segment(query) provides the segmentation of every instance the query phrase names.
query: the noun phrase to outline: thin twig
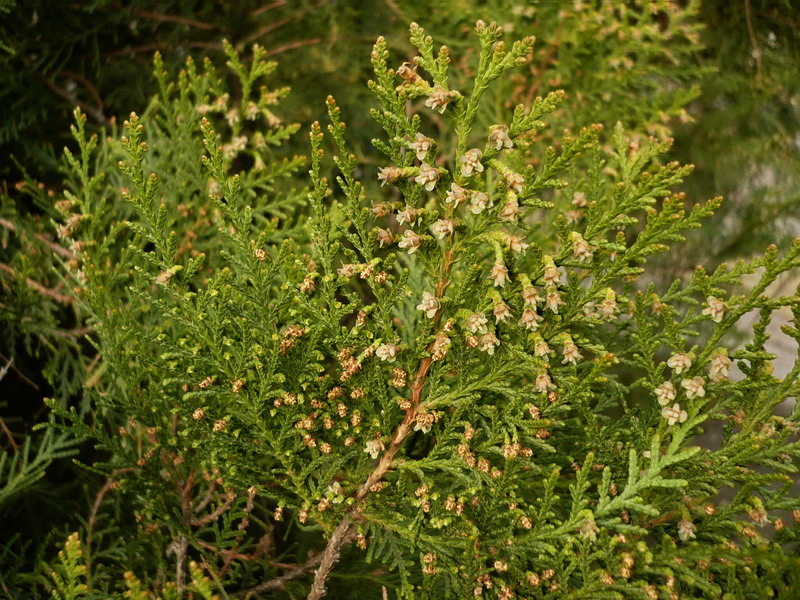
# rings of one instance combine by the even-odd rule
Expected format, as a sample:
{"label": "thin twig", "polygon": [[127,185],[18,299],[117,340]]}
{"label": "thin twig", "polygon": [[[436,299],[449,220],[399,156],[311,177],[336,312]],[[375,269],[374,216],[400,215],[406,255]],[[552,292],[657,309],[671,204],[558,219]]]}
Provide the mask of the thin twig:
{"label": "thin twig", "polygon": [[189,474],[189,475],[185,483],[181,487],[180,482],[176,482],[181,495],[181,504],[183,517],[186,525],[190,525],[191,515],[191,493],[193,486],[195,473],[193,469]]}
{"label": "thin twig", "polygon": [[[26,376],[15,366],[11,365],[11,369],[21,378],[30,385],[37,391],[40,389],[38,385]],[[0,359],[6,360],[6,356],[0,353]]]}
{"label": "thin twig", "polygon": [[235,549],[229,548],[219,548],[213,544],[200,539],[195,542],[201,547],[214,552],[219,552],[227,558],[246,561],[252,561],[256,559],[254,555],[237,552]]}
{"label": "thin twig", "polygon": [[[103,54],[107,57],[122,55],[141,53],[151,53],[156,50],[165,50],[163,51],[173,50],[175,45],[163,42],[156,42],[137,46],[124,48]],[[221,42],[192,41],[182,43],[181,46],[187,48],[199,48],[215,50],[219,51],[223,50],[223,46]]]}
{"label": "thin twig", "polygon": [[286,4],[286,0],[277,0],[270,4],[261,7],[252,12],[251,15],[252,17],[258,16],[275,8],[282,6]]}
{"label": "thin twig", "polygon": [[4,378],[11,367],[13,363],[13,357],[9,358],[6,365],[1,369],[0,370],[0,382]]}
{"label": "thin twig", "polygon": [[321,38],[311,38],[313,39],[301,40],[286,44],[270,50],[266,54],[267,57],[273,56],[282,53],[286,51],[305,46],[318,44],[322,41]]}
{"label": "thin twig", "polygon": [[195,514],[198,514],[208,506],[214,497],[214,493],[216,488],[216,483],[213,481],[211,481],[209,488],[204,498],[195,506],[193,510]]}
{"label": "thin twig", "polygon": [[133,471],[135,467],[125,467],[113,471],[106,481],[104,485],[98,493],[93,504],[88,521],[87,528],[87,539],[90,539],[92,534],[92,530],[95,524],[98,511],[106,494],[113,486],[116,477],[124,473]]}
{"label": "thin twig", "polygon": [[267,523],[267,530],[260,539],[255,551],[253,555],[257,558],[263,555],[266,556],[274,545],[273,537],[274,535],[274,527],[271,523]]}
{"label": "thin twig", "polygon": [[800,27],[800,20],[795,20],[784,18],[781,15],[773,13],[756,12],[756,15],[773,21],[777,23],[791,27]]}
{"label": "thin twig", "polygon": [[762,69],[761,58],[761,52],[758,44],[753,25],[752,20],[750,0],[745,0],[745,9],[746,23],[751,43],[753,47],[753,55],[756,65],[756,79],[760,81]]}
{"label": "thin twig", "polygon": [[270,23],[250,34],[240,41],[237,45],[240,49],[245,47],[251,43],[260,39],[266,35],[288,23],[299,18],[304,15],[306,11],[302,11],[295,15],[276,21]]}
{"label": "thin twig", "polygon": [[[35,234],[37,238],[47,245],[48,248],[68,259],[72,259],[76,257],[71,251],[56,243],[51,240],[44,234]],[[13,223],[5,219],[0,218],[0,226],[16,233],[18,230],[17,226]]]}
{"label": "thin twig", "polygon": [[403,12],[397,5],[393,0],[385,0],[385,3],[396,16],[403,22],[408,22],[409,20]]}
{"label": "thin twig", "polygon": [[[6,424],[4,419],[0,418],[0,427],[7,437],[14,452],[18,452],[19,447],[14,438],[12,433]],[[13,357],[8,359],[7,363],[0,371],[0,382],[5,377],[9,370],[13,368],[18,373],[38,390],[40,388],[21,374],[13,365]]]}
{"label": "thin twig", "polygon": [[664,525],[677,518],[681,516],[681,513],[678,511],[670,511],[648,521],[643,524],[644,529],[650,530],[656,527]]}
{"label": "thin twig", "polygon": [[86,544],[87,552],[86,559],[89,571],[91,573],[91,547],[93,531],[97,518],[98,513],[104,497],[113,486],[116,477],[123,473],[133,471],[134,467],[127,467],[118,469],[112,472],[101,489],[97,494],[91,510],[87,525],[87,531]]}
{"label": "thin twig", "polygon": [[207,525],[215,521],[225,512],[229,509],[237,495],[231,492],[226,495],[225,501],[212,512],[199,519],[195,518],[190,518],[188,522],[193,526],[199,527]]}
{"label": "thin twig", "polygon": [[19,447],[15,441],[11,432],[8,428],[4,420],[5,419],[0,418],[0,426],[7,437],[15,453],[19,450]]}
{"label": "thin twig", "polygon": [[97,494],[90,513],[87,526],[87,543],[90,543],[94,526],[96,521],[96,517],[105,495],[111,488],[113,481],[112,477],[108,477],[104,485]]}
{"label": "thin twig", "polygon": [[[309,11],[307,8],[306,10],[302,10],[286,18],[272,22],[247,36],[236,45],[240,50],[253,42],[263,37],[267,34],[285,25],[289,22],[302,19]],[[323,1],[319,0],[313,8],[317,8],[323,4]]]}
{"label": "thin twig", "polygon": [[97,353],[88,366],[87,367],[86,372],[92,376],[86,381],[85,387],[89,388],[93,388],[97,383],[104,372],[104,367],[101,365],[95,369],[95,367],[99,361],[100,355]]}
{"label": "thin twig", "polygon": [[[301,567],[297,567],[278,577],[260,584],[252,588],[232,594],[232,598],[244,598],[250,595],[259,596],[264,593],[281,589],[291,581],[304,577],[320,565],[323,559],[323,553],[319,553],[310,559]],[[345,545],[355,538],[355,531],[349,531],[341,545]]]}
{"label": "thin twig", "polygon": [[51,335],[68,339],[75,341],[85,337],[89,333],[93,331],[93,328],[89,326],[71,330],[47,329],[46,332]]}
{"label": "thin twig", "polygon": [[546,70],[555,55],[558,46],[560,29],[560,26],[555,32],[545,55],[541,61],[536,72],[536,79],[533,84],[529,89],[527,99],[527,104],[530,105],[535,97],[538,90],[542,83],[543,77]]}
{"label": "thin twig", "polygon": [[96,108],[78,99],[75,95],[59,86],[52,80],[41,74],[35,76],[54,92],[58,96],[66,100],[71,104],[79,107],[87,114],[91,116],[94,120],[101,124],[106,124],[107,120],[104,114]]}
{"label": "thin twig", "polygon": [[[29,278],[26,279],[26,284],[40,293],[53,299],[63,304],[73,304],[75,299],[70,296],[60,294],[54,290],[48,288]],[[16,278],[16,271],[11,267],[3,263],[0,263],[0,270],[7,272],[13,277]]]}
{"label": "thin twig", "polygon": [[77,73],[69,70],[60,70],[59,75],[75,80],[82,84],[87,90],[93,98],[99,114],[103,114],[103,108],[104,104],[100,95],[95,86],[88,79]]}
{"label": "thin twig", "polygon": [[167,22],[172,22],[189,25],[198,29],[211,30],[215,28],[214,25],[194,19],[179,16],[160,13],[154,13],[136,9],[132,11],[137,16],[148,19]]}
{"label": "thin twig", "polygon": [[254,587],[232,595],[235,598],[243,598],[251,595],[258,596],[264,593],[281,589],[289,582],[305,576],[314,569],[315,569],[322,559],[321,553],[311,559],[304,565],[288,572],[278,577],[262,583]]}
{"label": "thin twig", "polygon": [[91,373],[99,361],[100,357],[100,353],[96,353],[95,355],[86,368],[87,373]]}

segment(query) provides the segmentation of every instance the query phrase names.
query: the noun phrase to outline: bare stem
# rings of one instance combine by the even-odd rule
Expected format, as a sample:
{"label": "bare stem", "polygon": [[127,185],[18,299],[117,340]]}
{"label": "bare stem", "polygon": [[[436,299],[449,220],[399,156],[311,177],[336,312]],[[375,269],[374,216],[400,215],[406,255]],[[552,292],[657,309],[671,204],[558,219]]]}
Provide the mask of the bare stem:
{"label": "bare stem", "polygon": [[134,467],[127,467],[113,471],[97,494],[91,510],[87,525],[86,546],[86,555],[87,571],[91,574],[91,560],[92,558],[91,549],[93,533],[99,511],[105,496],[114,486],[115,478],[124,473],[134,471]]}
{"label": "bare stem", "polygon": [[[74,299],[70,296],[58,293],[56,290],[48,288],[30,278],[26,278],[25,282],[27,286],[37,291],[43,295],[47,296],[63,304],[70,304],[74,303]],[[3,263],[0,263],[0,270],[7,272],[13,277],[16,278],[16,271],[11,267]]]}
{"label": "bare stem", "polygon": [[320,554],[321,558],[320,565],[315,574],[315,578],[308,596],[308,600],[318,600],[324,596],[327,590],[325,586],[327,578],[335,563],[339,559],[341,547],[347,534],[350,529],[351,523],[348,518],[343,518],[330,537],[326,548],[324,552]]}
{"label": "bare stem", "polygon": [[208,514],[201,518],[190,518],[188,522],[193,526],[199,527],[207,525],[215,521],[225,512],[230,508],[236,496],[233,492],[229,492],[226,496],[224,502],[216,508],[213,512]]}
{"label": "bare stem", "polygon": [[321,42],[321,38],[313,38],[309,39],[303,40],[298,40],[294,42],[288,43],[270,50],[266,54],[267,57],[273,56],[284,52],[290,50],[300,47],[311,45],[315,45]]}
{"label": "bare stem", "polygon": [[0,418],[0,428],[7,437],[12,448],[15,453],[20,449],[13,436],[13,435],[2,418]]}
{"label": "bare stem", "polygon": [[[326,594],[325,583],[333,566],[340,556],[341,549],[347,538],[346,534],[351,533],[351,516],[359,510],[359,503],[367,496],[390,469],[396,455],[405,440],[412,431],[412,425],[415,421],[427,376],[433,361],[430,357],[423,357],[420,362],[417,372],[411,385],[411,406],[406,412],[405,418],[398,427],[391,442],[380,458],[378,464],[358,489],[354,497],[356,502],[333,531],[323,552],[320,567],[316,572],[308,600],[318,600]],[[442,298],[449,282],[449,273],[454,261],[452,252],[449,248],[445,253],[442,269],[442,276],[435,286],[436,298]],[[439,328],[440,313],[436,312],[435,329]]]}
{"label": "bare stem", "polygon": [[175,15],[143,11],[144,10],[134,10],[133,13],[137,16],[148,19],[167,22],[174,22],[205,30],[214,30],[214,25],[194,19]]}
{"label": "bare stem", "polygon": [[13,357],[8,359],[7,363],[4,367],[0,368],[0,381],[4,378],[11,367],[13,363]]}
{"label": "bare stem", "polygon": [[[43,234],[35,234],[37,238],[47,245],[48,248],[67,259],[72,259],[76,257],[71,251],[56,243]],[[1,226],[14,232],[18,232],[18,227],[13,222],[0,218],[0,226]]]}
{"label": "bare stem", "polygon": [[757,41],[752,21],[751,6],[750,0],[745,0],[745,9],[746,21],[748,32],[753,49],[753,56],[756,66],[756,79],[761,80],[762,65],[761,58],[761,51]]}
{"label": "bare stem", "polygon": [[107,124],[107,119],[101,110],[78,99],[75,94],[59,86],[52,80],[41,74],[37,74],[37,78],[41,81],[57,95],[71,104],[80,107],[82,111],[92,116],[95,121],[101,124]]}
{"label": "bare stem", "polygon": [[[236,598],[245,598],[251,595],[255,596],[259,596],[264,593],[281,589],[289,582],[304,577],[322,563],[324,557],[324,553],[320,553],[310,559],[302,566],[293,568],[286,573],[278,577],[262,583],[255,587],[232,594],[231,597]],[[350,530],[345,535],[340,546],[345,545],[355,537],[354,531]]]}
{"label": "bare stem", "polygon": [[185,565],[188,542],[187,538],[181,534],[177,538],[173,545],[174,550],[176,557],[176,581],[179,592],[183,591],[185,587]]}

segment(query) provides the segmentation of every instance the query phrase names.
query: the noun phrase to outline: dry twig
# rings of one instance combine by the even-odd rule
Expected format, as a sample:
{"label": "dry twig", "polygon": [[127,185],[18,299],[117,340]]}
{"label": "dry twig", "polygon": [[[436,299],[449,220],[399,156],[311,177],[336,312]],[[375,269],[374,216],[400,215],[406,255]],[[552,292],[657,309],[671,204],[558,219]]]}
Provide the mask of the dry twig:
{"label": "dry twig", "polygon": [[[36,234],[36,237],[41,241],[46,244],[49,249],[69,260],[75,258],[75,256],[71,251],[56,243],[43,234]],[[18,227],[10,221],[0,218],[0,226],[1,226],[14,232],[18,232]]]}
{"label": "dry twig", "polygon": [[198,20],[180,16],[145,11],[141,10],[134,10],[133,13],[137,16],[148,19],[166,22],[172,22],[189,25],[189,26],[205,30],[214,30],[214,25]]}
{"label": "dry twig", "polygon": [[753,25],[752,20],[751,7],[750,0],[745,0],[745,11],[747,28],[753,49],[753,56],[756,66],[756,79],[760,81],[762,71],[761,52],[758,44]]}
{"label": "dry twig", "polygon": [[[47,296],[63,304],[73,304],[75,299],[70,296],[61,294],[54,290],[46,287],[39,283],[29,278],[25,281],[27,286],[37,291],[43,295]],[[13,277],[16,278],[16,270],[4,263],[0,263],[0,270],[7,272]]]}

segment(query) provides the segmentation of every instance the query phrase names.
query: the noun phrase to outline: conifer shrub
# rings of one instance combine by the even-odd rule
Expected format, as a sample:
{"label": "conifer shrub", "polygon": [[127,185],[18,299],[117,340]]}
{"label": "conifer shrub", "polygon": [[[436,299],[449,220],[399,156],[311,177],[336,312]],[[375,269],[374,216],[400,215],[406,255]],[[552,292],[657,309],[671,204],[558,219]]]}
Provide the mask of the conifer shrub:
{"label": "conifer shrub", "polygon": [[[84,280],[80,256],[91,256],[104,278],[105,291],[117,308],[136,305],[129,297],[130,270],[136,264],[128,247],[135,233],[122,225],[137,211],[126,197],[131,183],[117,164],[127,153],[125,132],[113,127],[104,136],[89,136],[85,115],[78,113],[73,133],[82,141],[64,152],[65,181],[60,189],[39,184],[27,172],[18,187],[43,213],[35,218],[16,212],[4,197],[3,244],[8,251],[20,244],[6,267],[0,311],[0,336],[12,358],[1,365],[0,378],[6,386],[14,368],[26,369],[13,353],[15,344],[37,358],[60,407],[72,406],[86,427],[106,426],[105,415],[94,406],[93,395],[104,393],[108,376],[105,359],[86,335],[94,331],[90,308],[79,294]],[[289,89],[271,85],[276,63],[267,61],[265,48],[254,46],[251,55],[242,58],[230,44],[223,44],[230,64],[220,70],[208,59],[199,64],[189,58],[180,74],[172,76],[158,53],[154,60],[157,94],[143,115],[149,122],[146,163],[149,170],[170,175],[159,187],[159,199],[168,201],[169,211],[163,214],[175,257],[190,257],[206,251],[209,269],[215,265],[217,215],[209,197],[220,195],[215,183],[196,159],[203,152],[203,136],[195,120],[203,115],[217,119],[224,165],[247,165],[249,176],[242,182],[241,193],[248,198],[254,221],[268,238],[282,219],[281,231],[274,239],[284,239],[300,217],[293,208],[304,198],[303,183],[291,180],[305,160],[280,147],[300,126],[283,119],[277,106]],[[18,533],[10,526],[0,549],[0,588],[15,590],[13,583],[35,564],[37,554],[49,551],[51,529],[65,527],[68,519],[86,518],[66,508],[72,501],[84,505],[83,483],[93,495],[104,485],[69,470],[68,461],[52,462],[76,453],[76,437],[69,432],[59,434],[25,423],[29,415],[16,416],[13,410],[37,411],[28,398],[7,386],[0,402],[3,431],[3,454],[0,458],[0,517],[7,523],[27,523]],[[89,464],[99,458],[83,445],[81,459]],[[22,427],[27,433],[20,443],[13,440]],[[41,418],[45,425],[49,414],[45,406]]]}
{"label": "conifer shrub", "polygon": [[[134,1],[127,7],[63,5],[45,12],[11,1],[9,18],[0,27],[0,47],[8,45],[9,55],[0,59],[6,70],[0,87],[11,100],[10,114],[0,127],[21,130],[0,132],[0,144],[9,136],[27,147],[0,146],[11,159],[0,165],[12,178],[0,184],[0,285],[9,297],[0,307],[0,335],[8,340],[6,353],[35,381],[50,384],[57,398],[75,400],[97,356],[79,341],[87,326],[53,273],[53,259],[72,258],[62,247],[47,243],[57,237],[53,196],[58,190],[59,164],[52,151],[32,150],[33,146],[59,146],[69,133],[60,125],[76,103],[87,116],[86,132],[95,134],[105,125],[116,140],[116,115],[127,114],[133,108],[147,115],[159,100],[165,82],[187,56],[203,55],[201,69],[217,66],[217,87],[226,85],[227,71],[222,65],[232,49],[218,38],[228,35],[234,48],[243,48],[261,32],[269,32],[261,58],[291,47],[295,52],[281,55],[281,68],[270,72],[270,83],[285,92],[286,83],[295,86],[281,110],[295,121],[311,121],[325,113],[319,101],[320,89],[331,90],[350,117],[349,141],[359,160],[372,161],[362,150],[381,128],[359,106],[369,103],[368,62],[347,60],[355,51],[366,50],[378,31],[398,39],[407,17],[419,17],[441,34],[458,59],[451,83],[458,90],[473,77],[475,51],[471,38],[471,25],[481,14],[506,24],[505,31],[537,31],[541,42],[515,74],[496,81],[476,113],[475,127],[488,128],[519,102],[529,103],[543,87],[562,87],[566,95],[531,148],[530,160],[535,163],[564,127],[576,129],[594,122],[621,122],[632,131],[667,134],[669,117],[687,118],[684,108],[709,70],[697,66],[699,20],[695,1],[681,7],[663,0],[640,6],[606,3],[591,8],[578,3],[568,8],[550,3],[526,7],[503,1],[489,8],[479,1],[429,8],[404,0],[368,13],[358,3],[338,2],[334,8],[303,3],[260,5],[256,2],[237,3],[235,19],[231,8],[197,1],[157,13]],[[101,134],[95,160],[115,164],[118,149]],[[160,47],[156,77],[146,77],[147,63],[129,59]],[[285,154],[304,153],[307,142],[302,136],[282,138]],[[391,57],[399,63],[414,56],[413,44],[399,40]],[[116,194],[108,197],[105,212],[124,213],[131,208]],[[196,183],[199,164],[181,170]],[[52,98],[47,86],[66,82],[65,87]],[[24,125],[37,116],[47,117],[47,123]],[[217,104],[209,107],[221,115],[229,109]],[[91,12],[94,28],[85,28],[87,12]],[[164,136],[175,136],[174,125],[166,126]],[[344,32],[337,23],[358,24]],[[430,134],[439,133],[440,123],[433,122]],[[113,177],[107,166],[97,168]],[[294,30],[302,23],[302,34]]]}
{"label": "conifer shrub", "polygon": [[[328,124],[311,126],[309,187],[303,195],[272,184],[298,164],[261,153],[258,139],[281,141],[291,130],[241,132],[249,111],[270,123],[265,98],[250,100],[254,80],[268,69],[257,57],[247,69],[231,51],[230,66],[239,75],[241,102],[232,102],[209,69],[202,76],[190,65],[173,85],[162,77],[161,102],[108,141],[121,155],[118,174],[95,162],[98,140],[86,135],[80,112],[73,132],[81,153],[68,155],[74,184],[57,205],[74,261],[64,261],[64,276],[92,325],[91,339],[106,373],[91,390],[92,420],[51,401],[61,426],[94,443],[107,458],[92,468],[109,476],[82,537],[72,537],[47,578],[58,598],[123,594],[127,597],[422,598],[793,598],[799,588],[796,556],[800,502],[792,486],[798,458],[797,362],[779,378],[764,347],[775,312],[793,313],[782,333],[800,341],[798,295],[772,297],[765,293],[776,278],[798,266],[800,243],[709,272],[702,269],[662,290],[647,280],[646,264],[715,212],[719,197],[685,212],[683,195],[673,192],[692,169],[667,160],[668,140],[631,141],[621,125],[565,131],[536,157],[537,139],[565,95],[558,90],[519,106],[486,128],[475,121],[490,86],[511,76],[532,50],[532,37],[504,45],[500,26],[477,22],[477,63],[469,85],[451,87],[449,52],[412,24],[409,39],[419,53],[411,64],[389,67],[387,43],[379,38],[372,53],[374,117],[384,131],[368,164],[358,164],[337,102],[327,99]],[[737,322],[754,311],[760,316],[746,342],[738,341]],[[129,207],[125,213],[103,210],[122,187]],[[708,430],[722,430],[717,445],[700,444]],[[332,162],[338,172],[333,183],[324,176]],[[740,285],[745,275],[757,275],[752,288]],[[106,532],[125,531],[124,543]],[[288,186],[306,183],[295,174]]]}
{"label": "conifer shrub", "polygon": [[[125,199],[129,184],[128,176],[115,166],[126,154],[127,137],[114,125],[103,136],[89,136],[86,117],[82,111],[75,124],[82,141],[75,156],[66,149],[62,169],[67,173],[62,188],[40,184],[26,169],[16,187],[41,214],[32,215],[17,209],[9,197],[3,197],[2,240],[12,257],[3,265],[4,283],[10,292],[0,308],[0,334],[40,358],[46,378],[60,399],[67,400],[95,376],[96,352],[85,352],[79,341],[90,328],[81,304],[75,302],[58,274],[59,266],[75,267],[78,253],[86,244],[97,245],[93,253],[124,272],[127,262],[127,239],[115,234],[100,239],[101,232],[109,232],[137,210]],[[148,135],[147,169],[169,175],[159,186],[160,198],[170,199],[164,227],[174,232],[177,255],[200,253],[216,243],[216,236],[200,225],[211,223],[209,196],[219,196],[218,187],[195,157],[203,151],[203,137],[194,120],[198,114],[219,118],[223,163],[246,165],[249,175],[242,183],[242,195],[251,198],[255,221],[266,233],[279,218],[292,219],[292,207],[303,193],[288,186],[265,207],[266,201],[306,160],[279,148],[300,128],[298,124],[284,121],[274,108],[290,91],[285,87],[266,87],[266,79],[273,75],[277,63],[266,60],[266,50],[257,44],[245,62],[230,44],[223,43],[229,65],[219,70],[208,57],[198,65],[191,57],[177,76],[171,75],[158,52],[154,60],[154,81],[158,92],[143,115],[152,122]],[[125,281],[113,275],[112,281]],[[79,211],[68,210],[75,204]]]}

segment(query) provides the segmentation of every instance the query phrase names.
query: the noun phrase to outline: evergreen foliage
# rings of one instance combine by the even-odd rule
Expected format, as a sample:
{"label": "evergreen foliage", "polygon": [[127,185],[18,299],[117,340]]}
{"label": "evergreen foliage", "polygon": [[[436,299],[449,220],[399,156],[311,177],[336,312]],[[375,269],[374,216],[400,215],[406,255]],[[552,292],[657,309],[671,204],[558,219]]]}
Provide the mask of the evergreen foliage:
{"label": "evergreen foliage", "polygon": [[[322,598],[794,598],[800,589],[796,574],[800,505],[796,491],[799,361],[777,375],[766,342],[778,331],[798,343],[799,296],[774,294],[775,284],[797,273],[800,243],[790,241],[732,265],[720,264],[715,247],[700,255],[684,244],[723,206],[721,197],[693,206],[684,193],[693,168],[671,161],[670,118],[688,116],[709,63],[690,64],[699,51],[698,3],[654,2],[529,10],[500,3],[485,10],[513,22],[507,33],[543,25],[544,44],[527,37],[506,45],[503,27],[479,21],[467,42],[463,20],[474,18],[468,3],[439,49],[416,23],[396,52],[380,37],[372,50],[368,103],[362,90],[344,89],[344,104],[327,97],[327,125],[310,124],[310,172],[304,177],[306,142],[284,115],[306,118],[317,110],[286,105],[286,81],[264,47],[220,42],[226,65],[188,57],[178,73],[156,53],[154,95],[142,111],[97,133],[79,108],[62,164],[63,184],[43,185],[28,174],[3,201],[0,234],[10,257],[3,270],[0,334],[42,360],[53,391],[47,407],[57,418],[19,442],[0,420],[10,451],[0,456],[0,517],[11,515],[38,491],[53,461],[75,454],[78,441],[86,496],[60,508],[66,516],[46,539],[8,535],[0,548],[0,589],[9,598]],[[779,86],[789,107],[794,83],[765,50],[755,58],[763,88]],[[695,268],[664,268],[680,244]],[[399,1],[391,9],[407,18],[419,5]],[[782,186],[794,180],[790,165],[780,173]],[[741,326],[756,314],[752,335]],[[670,285],[664,272],[684,275]],[[773,145],[779,157],[789,138]]]}
{"label": "evergreen foliage", "polygon": [[59,436],[55,435],[52,429],[46,429],[32,456],[32,437],[26,438],[21,448],[10,454],[3,453],[0,457],[0,482],[2,486],[0,490],[0,506],[12,501],[16,496],[24,492],[44,476],[47,468],[53,460],[74,454],[70,446],[74,445],[70,439],[63,435]]}
{"label": "evergreen foliage", "polygon": [[[784,306],[798,314],[797,296],[770,297],[763,294],[776,278],[797,266],[800,244],[710,272],[702,270],[660,292],[641,277],[648,259],[664,252],[719,208],[719,198],[685,212],[683,195],[672,193],[692,169],[660,159],[670,145],[654,138],[633,144],[620,123],[609,132],[597,125],[565,133],[532,162],[528,156],[565,94],[553,91],[486,127],[476,119],[490,89],[526,60],[534,40],[504,44],[500,27],[477,22],[479,49],[469,85],[451,85],[450,53],[413,24],[409,38],[419,53],[412,66],[392,69],[384,39],[374,45],[372,91],[380,105],[371,113],[385,133],[372,143],[385,157],[367,182],[349,145],[340,107],[329,97],[327,136],[316,122],[312,127],[308,223],[295,221],[304,200],[296,193],[265,194],[259,187],[263,173],[289,174],[288,163],[237,157],[258,147],[250,136],[234,151],[240,120],[206,109],[225,93],[188,67],[173,89],[165,78],[151,114],[130,117],[118,141],[128,214],[107,213],[107,196],[119,193],[94,166],[98,141],[86,134],[80,112],[73,132],[81,152],[67,155],[76,185],[59,206],[77,259],[64,273],[93,325],[92,339],[109,374],[91,396],[97,425],[51,402],[75,436],[92,439],[110,460],[97,465],[129,503],[138,545],[149,546],[155,563],[127,578],[128,596],[163,587],[154,574],[172,572],[176,595],[187,594],[192,578],[199,595],[249,593],[357,597],[331,584],[339,569],[368,583],[381,564],[381,584],[398,597],[601,598],[790,596],[796,588],[794,544],[799,528],[780,515],[800,509],[791,489],[798,454],[797,411],[779,417],[775,407],[796,394],[798,364],[783,378],[774,377],[764,345],[772,315]],[[231,52],[230,63],[244,91],[235,111],[246,111],[251,80],[267,72],[256,51],[250,70]],[[122,593],[121,561],[96,559],[98,593]],[[754,310],[762,315],[749,342],[734,347],[729,334],[742,316]],[[697,437],[717,424],[724,430],[719,448],[700,447]],[[178,206],[195,215],[205,206],[209,220],[186,228]],[[81,587],[66,575],[52,577],[63,597]],[[333,147],[336,191],[326,177],[326,147]],[[743,275],[760,275],[751,290],[740,287]],[[793,323],[783,332],[800,339]],[[79,572],[68,558],[65,573]]]}

